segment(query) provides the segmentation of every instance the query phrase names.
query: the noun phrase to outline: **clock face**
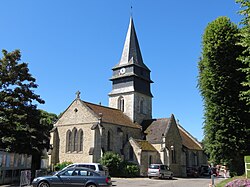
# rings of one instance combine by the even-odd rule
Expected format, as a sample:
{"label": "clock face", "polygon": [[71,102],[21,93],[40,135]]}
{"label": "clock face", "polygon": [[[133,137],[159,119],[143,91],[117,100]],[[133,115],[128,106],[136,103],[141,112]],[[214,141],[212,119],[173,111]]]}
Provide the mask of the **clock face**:
{"label": "clock face", "polygon": [[125,68],[121,68],[120,70],[120,74],[124,74],[126,70]]}

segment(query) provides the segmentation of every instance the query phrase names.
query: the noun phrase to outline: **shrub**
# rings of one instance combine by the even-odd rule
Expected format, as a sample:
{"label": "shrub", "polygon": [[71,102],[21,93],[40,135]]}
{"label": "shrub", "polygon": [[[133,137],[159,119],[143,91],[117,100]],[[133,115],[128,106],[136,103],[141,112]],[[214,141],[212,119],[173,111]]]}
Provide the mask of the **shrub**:
{"label": "shrub", "polygon": [[101,164],[107,167],[108,167],[109,171],[109,174],[112,176],[120,176],[119,173],[120,175],[119,168],[120,166],[122,161],[121,157],[117,154],[112,152],[106,152],[103,156],[100,161]]}
{"label": "shrub", "polygon": [[123,161],[123,163],[121,157],[117,154],[112,152],[108,152],[104,154],[100,161],[101,164],[109,168],[109,174],[113,177],[134,177],[139,175],[139,169],[137,165],[129,162]]}
{"label": "shrub", "polygon": [[126,162],[124,162],[122,170],[123,171],[125,176],[130,177],[135,177],[139,175],[139,169],[137,165],[132,163]]}
{"label": "shrub", "polygon": [[54,170],[57,171],[61,170],[65,167],[73,163],[71,162],[70,162],[64,161],[66,162],[58,163],[54,166]]}

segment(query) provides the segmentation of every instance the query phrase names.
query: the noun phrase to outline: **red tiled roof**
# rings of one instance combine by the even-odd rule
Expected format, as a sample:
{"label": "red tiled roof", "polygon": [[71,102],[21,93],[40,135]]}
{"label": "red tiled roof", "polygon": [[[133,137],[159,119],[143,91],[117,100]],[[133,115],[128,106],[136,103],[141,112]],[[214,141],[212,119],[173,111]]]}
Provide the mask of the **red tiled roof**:
{"label": "red tiled roof", "polygon": [[194,150],[202,150],[202,147],[197,140],[196,140],[184,129],[180,126],[178,126],[179,130],[182,140],[182,144],[189,149]]}
{"label": "red tiled roof", "polygon": [[132,122],[129,117],[128,117],[121,111],[120,110],[95,104],[83,101],[85,105],[86,105],[95,113],[99,116],[100,112],[102,115],[102,122],[106,123],[115,124],[128,127],[137,128],[141,128],[141,126],[139,124],[135,123]]}

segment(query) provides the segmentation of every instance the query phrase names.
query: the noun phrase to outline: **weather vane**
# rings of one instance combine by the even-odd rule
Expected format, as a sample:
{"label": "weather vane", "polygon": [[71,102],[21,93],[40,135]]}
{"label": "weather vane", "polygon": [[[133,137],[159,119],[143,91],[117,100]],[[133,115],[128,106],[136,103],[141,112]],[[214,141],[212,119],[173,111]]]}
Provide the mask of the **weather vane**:
{"label": "weather vane", "polygon": [[131,9],[130,10],[131,12],[130,13],[132,18],[133,12],[132,0],[131,1]]}

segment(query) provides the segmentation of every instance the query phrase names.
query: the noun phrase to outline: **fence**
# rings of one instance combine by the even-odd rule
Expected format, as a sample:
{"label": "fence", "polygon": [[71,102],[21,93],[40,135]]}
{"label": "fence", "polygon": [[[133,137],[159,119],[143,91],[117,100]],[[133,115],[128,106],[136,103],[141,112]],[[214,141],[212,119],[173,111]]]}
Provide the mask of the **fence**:
{"label": "fence", "polygon": [[246,178],[250,178],[250,156],[246,156],[244,157],[245,165],[245,170]]}
{"label": "fence", "polygon": [[20,187],[30,185],[31,177],[31,170],[23,170],[25,171],[21,171],[20,180]]}

